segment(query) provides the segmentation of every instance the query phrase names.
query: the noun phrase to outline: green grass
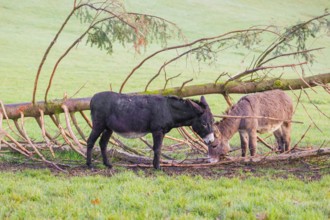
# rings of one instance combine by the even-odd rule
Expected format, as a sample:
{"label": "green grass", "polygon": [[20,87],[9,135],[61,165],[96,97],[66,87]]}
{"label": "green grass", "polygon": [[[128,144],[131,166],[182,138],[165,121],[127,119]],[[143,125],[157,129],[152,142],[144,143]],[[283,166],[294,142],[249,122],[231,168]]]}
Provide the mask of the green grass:
{"label": "green grass", "polygon": [[[330,219],[330,181],[328,172],[322,173],[323,177],[320,181],[302,181],[289,175],[287,179],[274,177],[275,169],[268,172],[260,168],[259,173],[232,178],[222,177],[218,179],[182,175],[168,176],[161,172],[148,175],[141,173],[136,174],[123,168],[116,167],[120,172],[111,177],[89,175],[73,177],[52,174],[47,170],[28,170],[17,172],[0,172],[0,219],[7,219],[217,219],[321,219]],[[28,1],[13,0],[0,2],[0,98],[5,104],[31,101],[35,75],[44,52],[69,12],[73,3],[65,0],[51,1],[32,0]],[[283,27],[322,14],[325,8],[330,8],[329,0],[308,1],[300,0],[285,2],[279,0],[269,1],[243,0],[227,1],[208,0],[204,1],[189,0],[177,1],[172,0],[162,1],[146,0],[144,1],[127,1],[128,10],[161,16],[176,23],[183,31],[189,41],[206,36],[215,36],[232,30],[249,28],[254,25],[278,25]],[[133,67],[147,55],[158,49],[158,45],[151,45],[144,54],[136,54],[131,46],[124,48],[115,44],[115,53],[110,57],[103,52],[87,46],[82,42],[59,66],[50,94],[50,98],[62,98],[65,93],[70,97],[83,87],[75,97],[89,97],[98,91],[109,90],[110,84],[114,91],[118,91],[122,81]],[[213,82],[219,74],[225,71],[235,74],[249,66],[248,61],[243,59],[247,51],[233,49],[221,56],[216,66],[197,64],[191,59],[176,63],[166,69],[170,77],[181,73],[181,78],[172,82],[168,86],[179,86],[185,81],[193,77],[195,84]],[[61,36],[49,56],[41,76],[37,94],[37,100],[42,100],[54,63],[81,31],[81,27],[77,21],[71,21]],[[318,112],[303,93],[301,100],[308,112],[322,132],[314,126],[302,141],[301,146],[319,146],[324,142],[330,145],[329,120]],[[128,83],[125,92],[142,91],[147,80],[157,72],[160,65],[169,59],[173,53],[166,53],[145,64]],[[317,62],[309,67],[314,74],[329,72],[330,42],[329,37],[325,37],[308,43],[314,47],[322,46],[326,49],[317,53]],[[311,122],[303,107],[299,104],[293,120],[303,121],[305,124],[293,124],[292,143],[296,144]],[[311,99],[325,114],[330,115],[330,97],[320,88],[316,88],[317,93],[308,90]],[[228,107],[220,95],[206,95],[214,114],[221,114]],[[35,140],[41,140],[41,133],[33,119],[26,119],[27,131]],[[71,152],[65,152],[59,157],[63,160],[71,160],[84,163],[82,158]],[[23,159],[9,156],[1,158],[2,163],[9,163],[14,160],[24,163]],[[163,86],[163,74],[149,89],[155,89]],[[58,130],[47,120],[47,130],[55,134]],[[79,117],[79,123],[87,133],[91,130]],[[236,135],[231,142],[231,146],[239,146],[239,139]],[[130,146],[139,146],[140,142],[122,140]],[[298,77],[290,70],[286,77]],[[233,95],[232,97],[236,102],[242,95]],[[215,173],[227,172],[220,168]],[[287,93],[296,101],[296,97],[291,93]],[[9,129],[4,122],[3,129]],[[259,146],[259,152],[264,148]],[[263,177],[253,177],[258,174]]]}
{"label": "green grass", "polygon": [[261,178],[250,177],[245,179],[235,178],[206,179],[199,176],[194,177],[184,175],[172,177],[159,173],[147,178],[143,174],[128,172],[116,174],[110,178],[99,176],[70,177],[64,176],[55,176],[47,171],[26,170],[22,172],[10,173],[1,173],[0,178],[1,183],[0,188],[0,202],[7,205],[0,207],[0,218],[5,219],[98,219],[232,219],[254,219],[258,216],[264,216],[264,219],[326,219],[330,216],[329,195],[330,181],[329,176],[315,182],[304,182],[292,177],[285,179],[272,179],[266,176]]}

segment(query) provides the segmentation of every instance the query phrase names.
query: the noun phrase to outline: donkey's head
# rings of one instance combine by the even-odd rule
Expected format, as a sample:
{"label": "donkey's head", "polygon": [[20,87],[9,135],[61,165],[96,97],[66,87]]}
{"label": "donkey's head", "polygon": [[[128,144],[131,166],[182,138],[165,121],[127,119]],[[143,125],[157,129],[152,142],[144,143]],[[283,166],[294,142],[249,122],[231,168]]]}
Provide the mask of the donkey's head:
{"label": "donkey's head", "polygon": [[221,157],[225,156],[231,149],[229,144],[229,140],[222,135],[218,128],[219,121],[213,125],[213,128],[215,136],[215,141],[214,141],[210,144],[208,144],[208,154],[209,162],[211,163],[215,163],[219,161]]}
{"label": "donkey's head", "polygon": [[193,108],[198,112],[197,117],[194,118],[192,125],[192,129],[203,139],[206,144],[210,144],[214,142],[214,137],[213,126],[212,126],[214,122],[213,116],[207,102],[206,101],[203,95],[200,100],[200,102],[196,102],[189,100],[189,102]]}

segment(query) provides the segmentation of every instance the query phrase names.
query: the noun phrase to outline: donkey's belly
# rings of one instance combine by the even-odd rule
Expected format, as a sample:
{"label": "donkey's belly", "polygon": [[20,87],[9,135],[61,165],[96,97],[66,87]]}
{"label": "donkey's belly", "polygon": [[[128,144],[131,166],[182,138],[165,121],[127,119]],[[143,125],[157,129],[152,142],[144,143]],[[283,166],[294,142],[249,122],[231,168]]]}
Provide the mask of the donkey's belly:
{"label": "donkey's belly", "polygon": [[257,129],[257,132],[262,134],[263,133],[271,133],[279,129],[282,124],[283,123],[279,123],[277,124],[271,124],[261,125],[261,126],[259,125]]}
{"label": "donkey's belly", "polygon": [[132,139],[137,138],[139,138],[144,136],[148,133],[144,133],[130,132],[120,133],[116,132],[117,134],[123,137]]}

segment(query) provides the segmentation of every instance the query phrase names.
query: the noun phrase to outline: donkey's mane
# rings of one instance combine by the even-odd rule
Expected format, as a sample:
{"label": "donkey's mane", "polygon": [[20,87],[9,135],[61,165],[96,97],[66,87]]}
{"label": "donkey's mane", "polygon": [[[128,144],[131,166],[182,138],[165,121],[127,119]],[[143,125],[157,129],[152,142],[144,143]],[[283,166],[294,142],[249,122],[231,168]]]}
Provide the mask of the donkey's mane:
{"label": "donkey's mane", "polygon": [[[237,102],[237,103],[233,105],[228,107],[224,112],[225,115],[231,115],[235,114],[238,109],[238,103],[240,102]],[[222,122],[227,119],[229,119],[225,117],[219,122]]]}
{"label": "donkey's mane", "polygon": [[[237,123],[239,123],[239,120],[236,118],[228,118],[224,117],[223,119],[215,123],[215,124],[218,128],[221,134],[222,135],[229,139],[230,138],[231,138],[236,131]],[[232,116],[233,115],[238,115],[240,110],[240,104],[239,106],[240,101],[237,102],[237,103],[227,109],[224,113],[224,114]]]}
{"label": "donkey's mane", "polygon": [[[168,96],[165,96],[169,99],[178,100],[183,102],[187,102],[187,99],[184,99],[180,97],[172,95]],[[193,99],[189,99],[189,100],[194,102],[199,105],[204,106],[204,104],[198,100]]]}

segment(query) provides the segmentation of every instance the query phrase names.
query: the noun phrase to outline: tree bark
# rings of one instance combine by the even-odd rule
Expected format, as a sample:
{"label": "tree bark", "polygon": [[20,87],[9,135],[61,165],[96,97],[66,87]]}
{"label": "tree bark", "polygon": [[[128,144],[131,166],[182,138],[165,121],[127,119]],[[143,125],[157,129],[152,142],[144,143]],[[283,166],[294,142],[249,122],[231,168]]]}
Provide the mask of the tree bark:
{"label": "tree bark", "polygon": [[[90,109],[89,105],[90,103],[90,99],[92,98],[74,98],[76,99],[58,100],[53,100],[46,103],[42,101],[38,102],[34,105],[31,103],[20,103],[10,104],[4,105],[5,111],[9,119],[17,119],[21,117],[19,112],[23,112],[25,118],[26,117],[39,117],[40,115],[40,110],[44,111],[44,115],[50,115],[54,114],[63,113],[64,111],[62,107],[61,107],[63,104],[67,106],[69,111],[70,112],[74,112],[88,110]],[[4,113],[2,108],[1,107],[0,112]]]}
{"label": "tree bark", "polygon": [[[269,90],[276,89],[286,90],[297,89],[312,87],[322,84],[330,83],[330,73],[326,73],[299,79],[274,79],[263,80],[260,82],[247,82],[231,81],[227,83],[213,83],[197,85],[186,86],[182,88],[180,87],[169,88],[164,90],[157,90],[142,92],[138,92],[133,94],[143,94],[174,95],[182,97],[186,97],[210,94],[228,94],[232,93],[239,94],[244,94]],[[87,98],[63,99],[50,101],[46,103],[41,101],[34,105],[31,103],[24,103],[8,104],[4,106],[6,112],[9,119],[17,119],[21,117],[20,112],[23,112],[25,117],[40,117],[40,109],[43,110],[45,115],[63,113],[63,108],[61,107],[63,104],[67,106],[70,113],[71,112],[82,111],[90,109],[89,105],[91,98]],[[3,113],[2,107],[0,110]]]}
{"label": "tree bark", "polygon": [[325,84],[330,83],[330,73],[327,73],[303,78],[303,80],[299,78],[297,79],[278,79],[274,78],[266,80],[262,80],[261,82],[245,82],[233,81],[226,83],[213,83],[197,85],[186,86],[181,89],[181,87],[170,88],[163,90],[158,90],[144,92],[147,94],[175,95],[182,97],[196,96],[197,95],[214,94],[218,93],[221,94],[244,94],[269,90],[276,89],[286,90],[306,88],[310,87],[314,87],[320,84]]}

